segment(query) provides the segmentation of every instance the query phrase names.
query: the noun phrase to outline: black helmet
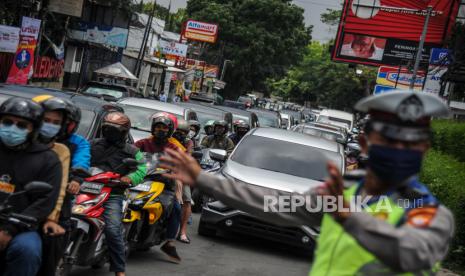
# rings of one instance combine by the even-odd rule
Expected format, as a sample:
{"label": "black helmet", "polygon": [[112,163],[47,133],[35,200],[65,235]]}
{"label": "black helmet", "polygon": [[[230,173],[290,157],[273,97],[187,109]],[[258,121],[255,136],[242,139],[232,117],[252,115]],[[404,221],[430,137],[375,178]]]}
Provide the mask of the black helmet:
{"label": "black helmet", "polygon": [[250,130],[250,126],[247,122],[243,121],[238,122],[237,124],[235,124],[236,131],[238,130],[236,129],[242,128],[246,128],[244,129]]}
{"label": "black helmet", "polygon": [[176,129],[177,127],[177,118],[174,116],[168,113],[164,112],[160,112],[153,115],[152,118],[151,132],[153,135],[154,131],[155,125],[160,123],[166,125],[169,129],[168,134],[167,132],[167,137],[171,137]]}
{"label": "black helmet", "polygon": [[74,133],[75,133],[78,128],[81,118],[81,111],[79,107],[73,102],[71,100],[65,99],[63,100],[66,104],[67,120],[65,128],[64,138],[68,138],[70,136]]}
{"label": "black helmet", "polygon": [[43,115],[43,108],[39,104],[34,102],[31,100],[18,97],[12,97],[4,102],[0,107],[0,117],[5,115],[9,115],[22,118],[27,120],[33,123],[34,129],[33,133],[37,131],[40,127],[42,123]]}
{"label": "black helmet", "polygon": [[214,130],[217,126],[221,126],[224,127],[225,131],[224,129],[223,135],[227,133],[228,133],[229,129],[229,126],[227,122],[223,120],[219,120],[221,121],[215,121],[215,123],[213,125]]}

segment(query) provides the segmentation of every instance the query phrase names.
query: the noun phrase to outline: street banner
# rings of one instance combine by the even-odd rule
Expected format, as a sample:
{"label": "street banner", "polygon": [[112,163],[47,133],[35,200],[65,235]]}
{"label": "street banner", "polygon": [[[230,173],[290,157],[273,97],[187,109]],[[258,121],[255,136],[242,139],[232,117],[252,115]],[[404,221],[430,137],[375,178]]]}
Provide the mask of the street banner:
{"label": "street banner", "polygon": [[182,36],[186,38],[191,40],[211,43],[215,43],[217,39],[218,33],[218,25],[209,23],[192,20],[188,20],[185,24],[182,34]]}
{"label": "street banner", "polygon": [[23,85],[27,84],[30,72],[34,62],[34,53],[36,46],[36,41],[34,37],[28,36],[22,36],[16,53],[14,61],[10,69],[9,75],[7,79],[6,83],[11,84],[18,84]]}
{"label": "street banner", "polygon": [[121,48],[126,48],[129,31],[126,29],[117,27],[102,25],[82,21],[75,25],[70,27],[69,32],[69,37],[73,39],[90,42],[103,45]]}
{"label": "street banner", "polygon": [[0,52],[15,53],[18,47],[19,41],[19,37],[20,29],[21,28],[2,25],[0,25]]}
{"label": "street banner", "polygon": [[166,57],[167,59],[171,59],[176,60],[179,58],[185,58],[187,55],[188,45],[180,43],[174,42],[170,42],[162,40],[159,40],[159,44],[156,50],[155,55],[157,57]]}
{"label": "street banner", "polygon": [[49,4],[48,7],[49,11],[61,14],[77,17],[81,17],[82,13],[83,4],[83,0],[49,0]]}
{"label": "street banner", "polygon": [[443,66],[437,66],[431,65],[429,68],[425,84],[423,91],[425,92],[434,94],[439,95],[439,94],[441,90],[441,77],[447,72],[448,68]]}
{"label": "street banner", "polygon": [[219,72],[219,67],[216,65],[212,65],[208,64],[205,66],[204,73],[204,77],[207,78],[218,78]]}
{"label": "street banner", "polygon": [[389,86],[379,85],[375,85],[374,94],[375,95],[383,93],[390,92],[396,90],[396,88]]}
{"label": "street banner", "polygon": [[[401,69],[399,74],[399,67],[391,67],[383,66],[379,68],[376,83],[380,85],[387,86],[399,89],[409,89],[410,85],[413,75],[408,69],[404,68]],[[417,77],[415,81],[414,90],[421,91],[423,87],[423,83],[425,78],[425,74],[422,70],[417,73]]]}
{"label": "street banner", "polygon": [[451,54],[449,49],[445,48],[434,48],[431,50],[431,54],[429,62],[430,65],[446,66],[450,65],[451,61]]}
{"label": "street banner", "polygon": [[414,60],[426,17],[428,6],[432,6],[433,10],[430,19],[421,62],[427,66],[432,48],[439,48],[450,35],[458,12],[459,1],[453,0],[433,0],[429,1],[407,0],[345,0],[332,57],[334,61],[363,64],[376,66],[391,65],[404,65]]}
{"label": "street banner", "polygon": [[35,40],[37,40],[39,35],[41,24],[41,20],[33,18],[23,16],[22,18],[22,22],[20,34],[21,36],[25,36],[34,37]]}

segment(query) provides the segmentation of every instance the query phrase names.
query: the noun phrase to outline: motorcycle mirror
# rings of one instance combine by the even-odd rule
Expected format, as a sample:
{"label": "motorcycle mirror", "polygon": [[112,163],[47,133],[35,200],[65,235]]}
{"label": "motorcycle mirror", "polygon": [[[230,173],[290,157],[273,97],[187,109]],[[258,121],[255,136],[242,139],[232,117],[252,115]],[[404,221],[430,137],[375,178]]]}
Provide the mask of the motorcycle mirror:
{"label": "motorcycle mirror", "polygon": [[138,163],[140,162],[136,160],[131,158],[127,158],[123,159],[122,163],[128,167],[133,168],[139,167],[138,166],[142,163]]}
{"label": "motorcycle mirror", "polygon": [[192,156],[196,159],[201,159],[203,157],[203,153],[200,151],[194,151],[192,154]]}
{"label": "motorcycle mirror", "polygon": [[50,191],[54,188],[51,185],[45,182],[34,181],[25,185],[24,190],[27,191],[25,192],[30,194],[45,193]]}
{"label": "motorcycle mirror", "polygon": [[211,159],[217,161],[222,162],[226,161],[227,157],[227,152],[224,150],[217,149],[213,149],[209,151],[209,152]]}

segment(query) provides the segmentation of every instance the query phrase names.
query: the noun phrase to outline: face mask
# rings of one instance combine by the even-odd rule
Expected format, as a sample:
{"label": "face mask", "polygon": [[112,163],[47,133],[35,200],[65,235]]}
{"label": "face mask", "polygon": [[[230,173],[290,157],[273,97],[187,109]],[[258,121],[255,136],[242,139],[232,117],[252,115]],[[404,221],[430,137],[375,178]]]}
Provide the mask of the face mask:
{"label": "face mask", "polygon": [[368,153],[369,157],[367,165],[379,179],[388,183],[398,184],[419,173],[421,169],[423,156],[422,152],[416,150],[400,149],[376,145],[371,145]]}
{"label": "face mask", "polygon": [[56,136],[60,130],[62,126],[49,123],[43,123],[43,124],[40,130],[40,134],[46,138],[52,138]]}
{"label": "face mask", "polygon": [[163,131],[156,131],[153,133],[154,139],[155,137],[154,142],[158,144],[162,144],[165,143],[168,137],[168,133]]}
{"label": "face mask", "polygon": [[125,133],[114,127],[104,127],[102,130],[102,134],[105,139],[111,144],[117,144],[123,142],[126,137],[126,133]]}
{"label": "face mask", "polygon": [[6,146],[10,147],[14,147],[24,143],[27,139],[28,134],[28,130],[26,129],[21,129],[16,126],[17,125],[6,126],[2,124],[0,126],[0,139]]}
{"label": "face mask", "polygon": [[194,138],[196,135],[197,134],[193,131],[191,129],[188,133],[187,137],[190,139]]}

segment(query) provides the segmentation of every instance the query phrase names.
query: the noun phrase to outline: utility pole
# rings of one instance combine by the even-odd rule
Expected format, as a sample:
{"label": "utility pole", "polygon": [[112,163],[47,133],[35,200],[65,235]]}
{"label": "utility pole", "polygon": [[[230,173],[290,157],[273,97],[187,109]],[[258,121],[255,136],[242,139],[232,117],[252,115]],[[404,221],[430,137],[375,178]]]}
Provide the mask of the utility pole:
{"label": "utility pole", "polygon": [[136,77],[139,78],[140,74],[141,68],[145,54],[145,49],[148,39],[152,24],[156,8],[156,1],[154,1],[152,9],[147,22],[140,50],[138,56],[136,64]]}
{"label": "utility pole", "polygon": [[421,37],[417,51],[415,62],[414,66],[412,79],[410,85],[410,91],[413,91],[420,63],[422,57],[422,53],[427,33],[429,21],[433,10],[433,9],[432,5],[427,8],[427,12],[423,29]]}

